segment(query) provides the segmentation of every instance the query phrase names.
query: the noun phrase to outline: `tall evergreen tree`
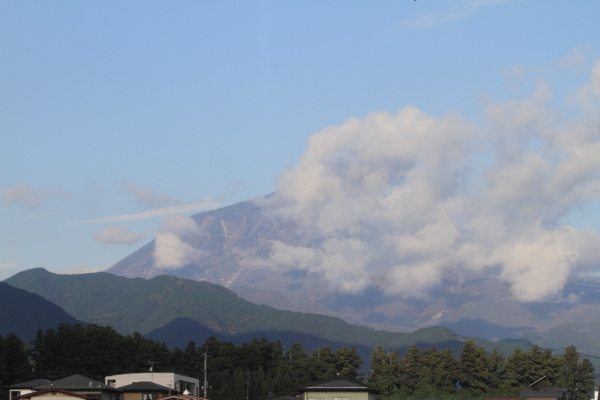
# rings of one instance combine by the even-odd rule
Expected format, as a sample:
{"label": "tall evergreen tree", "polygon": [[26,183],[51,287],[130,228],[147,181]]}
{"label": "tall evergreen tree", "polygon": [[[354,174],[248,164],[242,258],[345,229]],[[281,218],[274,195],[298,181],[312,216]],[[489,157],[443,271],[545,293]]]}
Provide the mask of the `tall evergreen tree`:
{"label": "tall evergreen tree", "polygon": [[382,346],[377,346],[372,352],[370,365],[371,369],[368,374],[368,383],[379,390],[384,395],[389,395],[397,388],[396,384],[398,381],[398,352],[390,352],[386,354]]}
{"label": "tall evergreen tree", "polygon": [[337,372],[341,375],[346,376],[353,379],[357,379],[361,374],[359,373],[362,361],[355,346],[354,346],[349,350],[345,347],[338,349],[335,353],[335,367]]}
{"label": "tall evergreen tree", "polygon": [[1,370],[9,373],[0,375],[3,385],[8,385],[21,382],[30,376],[32,372],[32,366],[29,361],[28,353],[24,342],[16,335],[12,333],[9,333],[4,340],[4,354],[0,356],[4,361],[5,368]]}
{"label": "tall evergreen tree", "polygon": [[495,350],[488,356],[488,385],[489,389],[494,390],[499,390],[502,386],[504,378],[504,372],[505,362],[503,354],[497,349],[493,349]]}
{"label": "tall evergreen tree", "polygon": [[336,365],[336,356],[328,345],[314,351],[309,358],[309,370],[312,381],[323,379],[335,375],[338,373]]}
{"label": "tall evergreen tree", "polygon": [[472,395],[480,395],[487,392],[488,388],[487,383],[489,376],[488,363],[487,356],[483,348],[475,346],[474,342],[470,340],[465,343],[461,349],[459,365],[459,377],[461,388]]}
{"label": "tall evergreen tree", "polygon": [[419,383],[421,363],[421,353],[416,345],[412,345],[404,356],[400,361],[398,371],[398,384],[408,393],[413,392],[417,387]]}

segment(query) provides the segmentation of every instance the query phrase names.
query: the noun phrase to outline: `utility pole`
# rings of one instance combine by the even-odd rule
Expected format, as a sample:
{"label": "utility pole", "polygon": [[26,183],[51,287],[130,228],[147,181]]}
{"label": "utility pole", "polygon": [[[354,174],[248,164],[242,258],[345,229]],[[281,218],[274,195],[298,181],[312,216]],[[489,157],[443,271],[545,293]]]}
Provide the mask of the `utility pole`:
{"label": "utility pole", "polygon": [[207,376],[207,347],[205,347],[204,364],[204,398],[207,398],[207,391],[208,387]]}
{"label": "utility pole", "polygon": [[151,372],[151,382],[153,382],[153,368],[154,364],[157,364],[158,362],[151,361],[149,360],[150,367],[149,371]]}
{"label": "utility pole", "polygon": [[249,400],[249,380],[250,382],[249,377],[249,371],[247,374],[247,393],[246,400]]}

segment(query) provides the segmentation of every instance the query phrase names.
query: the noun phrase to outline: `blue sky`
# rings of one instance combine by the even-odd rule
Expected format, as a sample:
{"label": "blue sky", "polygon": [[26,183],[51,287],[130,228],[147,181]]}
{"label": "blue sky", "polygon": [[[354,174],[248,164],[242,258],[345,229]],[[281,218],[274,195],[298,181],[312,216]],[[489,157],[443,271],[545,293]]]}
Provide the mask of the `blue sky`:
{"label": "blue sky", "polygon": [[[547,0],[495,1],[375,1],[371,2],[345,1],[178,2],[138,1],[123,2],[25,1],[0,3],[0,185],[0,280],[28,268],[43,267],[52,271],[91,271],[108,267],[153,238],[164,216],[176,213],[186,215],[275,192],[281,170],[294,167],[307,148],[307,137],[328,127],[382,110],[394,114],[409,104],[436,118],[452,111],[477,124],[485,125],[484,105],[532,97],[538,79],[543,79],[554,93],[550,104],[570,119],[581,111],[565,100],[589,79],[594,60],[600,56],[600,36],[597,21],[600,3],[591,0],[574,3]],[[579,229],[600,227],[593,200],[562,219]],[[474,166],[486,164],[486,149],[472,155]]]}

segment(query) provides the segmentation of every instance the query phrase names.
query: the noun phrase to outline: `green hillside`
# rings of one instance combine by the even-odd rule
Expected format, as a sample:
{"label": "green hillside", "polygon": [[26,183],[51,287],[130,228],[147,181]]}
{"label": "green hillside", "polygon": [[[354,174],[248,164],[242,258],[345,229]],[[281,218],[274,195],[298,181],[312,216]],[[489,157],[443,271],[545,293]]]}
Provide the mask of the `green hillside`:
{"label": "green hillside", "polygon": [[[86,322],[112,326],[121,333],[130,334],[136,331],[145,334],[157,329],[178,318],[187,318],[197,321],[211,330],[232,337],[253,335],[260,336],[261,332],[311,335],[336,343],[364,345],[372,348],[378,345],[395,349],[404,349],[413,344],[456,349],[464,339],[448,328],[440,327],[430,327],[410,333],[397,333],[375,330],[362,326],[350,324],[338,318],[321,315],[278,310],[267,306],[250,303],[224,287],[204,282],[163,275],[147,280],[140,278],[130,279],[103,272],[77,275],[60,275],[51,273],[43,269],[33,269],[21,272],[5,281],[11,285],[37,294],[61,307],[75,317]],[[478,344],[490,351],[499,346],[504,351],[509,352],[523,345],[506,343],[499,344],[476,338]]]}
{"label": "green hillside", "polygon": [[33,339],[35,332],[39,329],[43,329],[56,328],[61,322],[74,324],[79,322],[58,306],[38,295],[12,286],[0,281],[0,336],[4,336],[10,333],[14,333],[22,339],[26,341]]}

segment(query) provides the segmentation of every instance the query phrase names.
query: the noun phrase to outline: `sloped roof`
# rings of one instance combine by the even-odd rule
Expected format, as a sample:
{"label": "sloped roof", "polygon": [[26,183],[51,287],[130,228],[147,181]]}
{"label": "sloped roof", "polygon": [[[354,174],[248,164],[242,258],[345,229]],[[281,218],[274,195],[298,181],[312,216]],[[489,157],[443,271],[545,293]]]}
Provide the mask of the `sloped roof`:
{"label": "sloped roof", "polygon": [[364,384],[345,376],[337,375],[339,376],[330,377],[308,385],[300,389],[299,391],[324,391],[333,390],[356,391],[378,392],[377,389],[368,385]]}
{"label": "sloped roof", "polygon": [[521,390],[520,397],[523,398],[552,398],[563,399],[563,388],[525,388]]}
{"label": "sloped roof", "polygon": [[159,400],[212,400],[208,398],[207,398],[190,395],[172,395],[170,396],[163,397]]}
{"label": "sloped roof", "polygon": [[29,393],[19,396],[13,397],[12,400],[18,399],[22,399],[24,400],[29,399],[32,397],[41,395],[50,392],[55,392],[65,394],[70,396],[79,398],[87,400],[98,400],[93,397],[57,388],[49,388]]}
{"label": "sloped roof", "polygon": [[50,383],[50,381],[45,379],[35,379],[37,380],[33,380],[6,386],[6,388],[11,389],[30,389],[48,383]]}
{"label": "sloped roof", "polygon": [[135,392],[139,391],[156,392],[175,393],[174,394],[180,393],[175,389],[174,389],[157,384],[153,382],[145,381],[141,381],[139,382],[134,382],[128,385],[122,386],[118,388],[124,392]]}
{"label": "sloped roof", "polygon": [[77,374],[42,385],[36,387],[36,389],[58,388],[66,390],[76,390],[83,391],[90,390],[110,391],[121,392],[121,390],[104,384],[81,375]]}

